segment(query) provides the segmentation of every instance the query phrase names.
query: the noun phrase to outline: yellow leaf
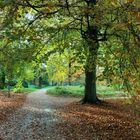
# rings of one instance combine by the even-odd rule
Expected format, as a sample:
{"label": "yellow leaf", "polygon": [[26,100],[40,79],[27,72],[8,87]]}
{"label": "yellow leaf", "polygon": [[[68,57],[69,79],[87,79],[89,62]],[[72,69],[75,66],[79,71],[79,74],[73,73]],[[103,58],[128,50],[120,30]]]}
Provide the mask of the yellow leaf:
{"label": "yellow leaf", "polygon": [[135,1],[133,0],[127,0],[127,3],[131,3]]}

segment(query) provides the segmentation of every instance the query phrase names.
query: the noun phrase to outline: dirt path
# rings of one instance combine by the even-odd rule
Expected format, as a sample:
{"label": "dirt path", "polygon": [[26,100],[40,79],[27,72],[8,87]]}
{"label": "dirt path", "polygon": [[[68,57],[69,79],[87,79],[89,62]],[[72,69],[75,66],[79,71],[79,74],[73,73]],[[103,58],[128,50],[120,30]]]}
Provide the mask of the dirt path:
{"label": "dirt path", "polygon": [[63,106],[78,99],[73,98],[53,97],[46,95],[46,89],[42,89],[42,90],[28,94],[26,101],[22,108],[17,111],[11,116],[10,116],[8,121],[0,125],[0,139],[7,140],[55,140],[63,140],[64,138],[58,134],[56,129],[55,128],[56,123],[60,122],[61,120],[62,119],[55,116],[55,112],[56,110],[58,111],[63,108]]}

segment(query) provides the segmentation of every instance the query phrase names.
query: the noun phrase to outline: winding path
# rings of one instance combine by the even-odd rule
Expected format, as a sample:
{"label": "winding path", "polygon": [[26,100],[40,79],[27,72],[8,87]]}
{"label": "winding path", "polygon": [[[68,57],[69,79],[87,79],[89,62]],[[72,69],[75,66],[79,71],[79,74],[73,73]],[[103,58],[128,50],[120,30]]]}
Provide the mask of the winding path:
{"label": "winding path", "polygon": [[5,140],[64,140],[63,136],[60,136],[55,128],[56,123],[62,120],[54,115],[56,110],[58,111],[63,108],[64,105],[78,99],[70,98],[58,97],[54,97],[47,95],[46,94],[46,89],[43,89],[29,94],[28,93],[26,101],[23,106],[23,107],[18,110],[11,116],[10,116],[8,121],[4,123],[0,126],[0,139]]}

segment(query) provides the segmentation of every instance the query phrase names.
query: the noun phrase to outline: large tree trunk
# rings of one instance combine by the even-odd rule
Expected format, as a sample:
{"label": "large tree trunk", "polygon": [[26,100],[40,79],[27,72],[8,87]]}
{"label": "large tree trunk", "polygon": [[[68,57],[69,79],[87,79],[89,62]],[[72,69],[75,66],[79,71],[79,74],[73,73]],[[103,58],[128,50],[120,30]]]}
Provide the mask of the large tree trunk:
{"label": "large tree trunk", "polygon": [[96,103],[97,102],[96,87],[96,69],[95,71],[96,68],[92,71],[85,70],[85,93],[84,102],[92,103]]}
{"label": "large tree trunk", "polygon": [[92,103],[99,104],[100,102],[101,101],[97,98],[96,85],[96,72],[97,58],[97,54],[99,46],[98,42],[88,42],[88,50],[86,62],[85,69],[85,95],[83,101],[83,103]]}
{"label": "large tree trunk", "polygon": [[[97,59],[99,44],[98,36],[99,30],[96,24],[95,26],[92,21],[93,21],[94,17],[90,16],[90,14],[86,12],[85,17],[87,21],[87,30],[82,35],[84,39],[86,42],[86,48],[85,48],[87,53],[86,57],[87,57],[86,61],[85,70],[85,95],[83,101],[85,103],[92,103],[99,104],[100,102],[101,101],[97,98],[96,85],[96,73]],[[90,0],[86,1],[88,8],[95,6],[97,1],[95,0]],[[81,26],[81,33],[82,31],[82,24]]]}

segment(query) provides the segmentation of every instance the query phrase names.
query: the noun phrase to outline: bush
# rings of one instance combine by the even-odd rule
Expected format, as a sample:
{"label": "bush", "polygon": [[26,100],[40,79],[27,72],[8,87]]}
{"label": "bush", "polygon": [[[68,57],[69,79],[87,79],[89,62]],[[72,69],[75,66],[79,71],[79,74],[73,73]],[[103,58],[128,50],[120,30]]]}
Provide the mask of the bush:
{"label": "bush", "polygon": [[15,80],[11,80],[10,82],[9,80],[7,84],[10,86],[16,86],[17,83],[19,83]]}
{"label": "bush", "polygon": [[24,88],[28,88],[28,82],[25,80],[22,81],[22,85]]}
{"label": "bush", "polygon": [[19,81],[16,85],[14,89],[13,88],[13,92],[17,93],[21,93],[23,90],[22,81]]}

